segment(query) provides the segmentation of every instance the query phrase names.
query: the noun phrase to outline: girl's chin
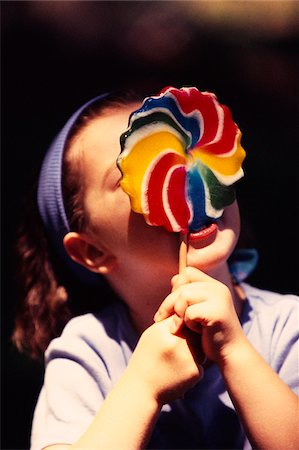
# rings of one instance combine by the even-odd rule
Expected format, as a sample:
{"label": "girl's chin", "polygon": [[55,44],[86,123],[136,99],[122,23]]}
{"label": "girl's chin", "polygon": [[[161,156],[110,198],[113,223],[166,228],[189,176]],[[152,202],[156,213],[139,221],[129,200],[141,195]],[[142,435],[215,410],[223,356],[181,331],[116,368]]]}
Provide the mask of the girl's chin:
{"label": "girl's chin", "polygon": [[[237,237],[233,230],[225,230],[221,231],[217,225],[216,230],[207,235],[206,238],[193,235],[191,239],[188,242],[188,251],[187,264],[205,272],[213,270],[225,263],[231,254],[236,244]],[[216,227],[212,227],[213,231]]]}
{"label": "girl's chin", "polygon": [[224,256],[220,257],[220,255],[213,257],[201,259],[194,257],[188,255],[187,260],[187,265],[195,268],[207,274],[213,275],[212,274],[217,272],[226,262],[227,258]]}
{"label": "girl's chin", "polygon": [[188,264],[192,265],[199,268],[205,266],[214,268],[226,261],[234,249],[238,239],[240,230],[240,220],[238,206],[236,201],[225,209],[224,210],[222,215],[216,222],[212,222],[195,233],[190,233],[188,237]]}

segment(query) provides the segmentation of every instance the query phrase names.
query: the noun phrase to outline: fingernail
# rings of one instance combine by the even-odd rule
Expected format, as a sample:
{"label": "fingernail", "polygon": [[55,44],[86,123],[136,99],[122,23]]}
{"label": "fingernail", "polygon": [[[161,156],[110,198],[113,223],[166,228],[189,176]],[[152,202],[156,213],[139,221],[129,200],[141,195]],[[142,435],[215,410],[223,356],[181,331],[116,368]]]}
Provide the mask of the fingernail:
{"label": "fingernail", "polygon": [[183,324],[183,319],[176,315],[174,315],[173,318],[173,320],[170,327],[170,332],[173,334],[177,333],[179,331]]}
{"label": "fingernail", "polygon": [[158,311],[157,311],[153,318],[154,322],[158,322],[161,316],[161,313]]}

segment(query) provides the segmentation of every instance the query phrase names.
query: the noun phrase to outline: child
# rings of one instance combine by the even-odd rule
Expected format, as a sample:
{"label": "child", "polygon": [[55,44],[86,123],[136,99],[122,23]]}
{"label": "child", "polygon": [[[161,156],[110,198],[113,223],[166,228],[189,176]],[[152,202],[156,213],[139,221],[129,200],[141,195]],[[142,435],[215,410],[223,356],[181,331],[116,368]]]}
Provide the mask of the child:
{"label": "child", "polygon": [[140,105],[135,98],[120,100],[115,96],[106,94],[87,103],[73,115],[51,146],[44,161],[39,180],[37,199],[39,214],[30,213],[30,221],[20,236],[19,251],[22,258],[22,273],[24,296],[17,319],[14,339],[19,348],[27,348],[34,357],[45,350],[46,367],[44,383],[35,412],[32,433],[32,450],[77,448],[106,450],[220,448],[298,449],[297,417],[298,361],[298,298],[291,295],[284,296],[239,283],[231,276],[227,262],[237,243],[240,228],[237,202],[226,208],[212,237],[203,237],[201,232],[190,237],[186,269],[177,275],[179,236],[162,228],[147,225],[142,216],[131,211],[129,198],[120,187],[121,174],[116,165],[119,148],[119,136],[126,128],[129,114]]}

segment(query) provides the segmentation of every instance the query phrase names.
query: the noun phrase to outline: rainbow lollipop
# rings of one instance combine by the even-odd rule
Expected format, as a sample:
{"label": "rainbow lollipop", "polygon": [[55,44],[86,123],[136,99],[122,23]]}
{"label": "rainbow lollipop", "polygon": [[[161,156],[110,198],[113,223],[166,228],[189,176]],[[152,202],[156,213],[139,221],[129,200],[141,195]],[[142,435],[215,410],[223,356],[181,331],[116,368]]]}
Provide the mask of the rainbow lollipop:
{"label": "rainbow lollipop", "polygon": [[132,210],[144,215],[146,222],[151,225],[162,226],[170,231],[184,233],[195,232],[222,216],[224,208],[232,203],[235,198],[234,183],[244,175],[241,165],[245,157],[245,152],[240,143],[242,133],[232,119],[229,109],[219,103],[213,93],[199,91],[194,87],[177,89],[169,87],[162,90],[158,96],[146,98],[140,108],[131,114],[128,129],[121,137],[121,151],[117,163],[123,175],[121,186],[130,197]]}

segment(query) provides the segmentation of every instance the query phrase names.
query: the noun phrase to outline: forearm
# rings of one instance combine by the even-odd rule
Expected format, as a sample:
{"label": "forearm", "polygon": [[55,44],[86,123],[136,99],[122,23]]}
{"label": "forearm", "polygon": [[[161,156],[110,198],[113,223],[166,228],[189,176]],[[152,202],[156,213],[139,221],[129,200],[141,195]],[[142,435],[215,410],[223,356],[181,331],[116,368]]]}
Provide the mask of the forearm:
{"label": "forearm", "polygon": [[129,450],[140,450],[146,446],[150,438],[163,404],[168,403],[183,396],[185,392],[195,385],[202,376],[202,368],[195,358],[196,351],[190,352],[189,342],[183,337],[175,336],[169,331],[173,320],[169,318],[159,323],[154,324],[144,331],[131,357],[128,365],[121,379],[107,397],[91,425],[86,432],[72,448],[76,449]]}
{"label": "forearm", "polygon": [[72,448],[77,449],[83,449],[122,450],[139,450],[145,447],[151,435],[154,426],[158,417],[161,407],[155,399],[147,391],[135,376],[131,376],[130,372],[125,372],[123,377],[107,397],[100,410],[91,425],[86,432]]}
{"label": "forearm", "polygon": [[241,342],[238,350],[231,352],[220,366],[229,393],[253,447],[263,450],[280,450],[284,448],[290,450],[299,449],[298,422],[298,398],[291,390],[278,376],[244,337],[243,343]]}

